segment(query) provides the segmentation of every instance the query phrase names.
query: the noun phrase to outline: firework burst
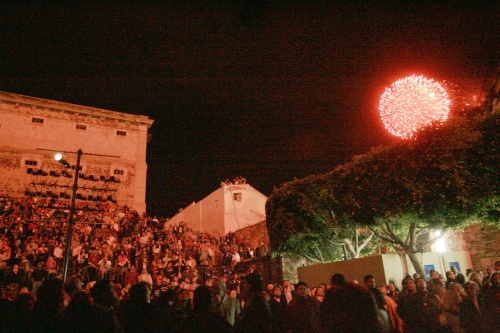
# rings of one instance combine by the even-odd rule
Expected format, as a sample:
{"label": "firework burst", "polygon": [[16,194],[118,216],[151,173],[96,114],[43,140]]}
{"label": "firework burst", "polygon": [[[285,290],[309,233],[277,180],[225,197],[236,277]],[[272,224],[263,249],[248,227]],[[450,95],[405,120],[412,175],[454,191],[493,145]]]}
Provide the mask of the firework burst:
{"label": "firework burst", "polygon": [[398,80],[391,85],[381,96],[379,109],[381,118],[387,130],[392,134],[406,139],[411,138],[418,129],[435,121],[444,122],[448,117],[450,101],[446,90],[436,81],[420,76],[413,75]]}

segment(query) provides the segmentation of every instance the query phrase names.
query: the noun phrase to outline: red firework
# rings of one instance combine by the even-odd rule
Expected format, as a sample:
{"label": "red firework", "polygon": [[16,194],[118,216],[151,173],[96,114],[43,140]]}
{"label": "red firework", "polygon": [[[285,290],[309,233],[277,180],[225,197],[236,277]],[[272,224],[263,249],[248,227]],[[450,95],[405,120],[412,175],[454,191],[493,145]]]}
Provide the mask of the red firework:
{"label": "red firework", "polygon": [[411,138],[416,131],[434,121],[444,122],[448,117],[450,101],[446,90],[437,82],[432,79],[428,79],[422,76],[413,75],[398,80],[391,85],[381,96],[379,109],[381,118],[387,130],[392,134],[405,139]]}

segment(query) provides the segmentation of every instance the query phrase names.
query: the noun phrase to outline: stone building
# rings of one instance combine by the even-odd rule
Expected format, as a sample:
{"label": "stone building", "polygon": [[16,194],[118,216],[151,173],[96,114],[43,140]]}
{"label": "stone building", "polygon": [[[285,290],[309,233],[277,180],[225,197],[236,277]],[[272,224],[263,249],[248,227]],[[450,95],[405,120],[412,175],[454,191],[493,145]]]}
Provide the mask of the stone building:
{"label": "stone building", "polygon": [[[4,92],[0,92],[0,193],[15,196],[32,195],[67,199],[71,197],[77,159],[77,151],[82,150],[76,201],[101,202],[109,200],[136,210],[141,213],[145,212],[146,178],[147,174],[146,153],[148,130],[154,122],[146,116],[129,114]],[[55,152],[61,152],[68,163],[69,169],[54,159]]]}

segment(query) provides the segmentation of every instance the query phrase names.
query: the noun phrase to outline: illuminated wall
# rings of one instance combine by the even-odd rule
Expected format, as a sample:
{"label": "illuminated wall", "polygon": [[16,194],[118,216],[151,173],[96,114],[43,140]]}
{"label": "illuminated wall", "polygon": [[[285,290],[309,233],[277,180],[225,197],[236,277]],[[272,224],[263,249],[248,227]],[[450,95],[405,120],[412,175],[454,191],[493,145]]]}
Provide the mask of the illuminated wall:
{"label": "illuminated wall", "polygon": [[[116,191],[101,191],[103,196],[113,195],[119,204],[125,204],[139,212],[145,212],[146,173],[147,171],[146,156],[147,133],[153,122],[146,116],[134,115],[3,92],[0,93],[0,193],[15,196],[24,195],[26,191],[45,193],[49,191],[59,195],[66,190],[63,186],[66,182],[56,177],[29,174],[29,170],[37,170],[62,172],[64,167],[53,159],[55,151],[66,151],[65,158],[73,167],[76,162],[76,154],[70,154],[81,149],[83,153],[81,160],[81,173],[99,178],[103,175],[107,181],[112,177],[120,182],[92,183],[82,179],[79,187],[109,188],[116,187]],[[87,199],[91,190],[81,189],[79,193]]]}
{"label": "illuminated wall", "polygon": [[183,222],[194,231],[203,231],[212,232],[216,230],[222,235],[256,224],[265,220],[265,205],[267,197],[248,184],[241,184],[239,185],[225,185],[220,187],[202,200],[198,202],[194,202],[190,205],[184,208],[166,223],[165,227]]}

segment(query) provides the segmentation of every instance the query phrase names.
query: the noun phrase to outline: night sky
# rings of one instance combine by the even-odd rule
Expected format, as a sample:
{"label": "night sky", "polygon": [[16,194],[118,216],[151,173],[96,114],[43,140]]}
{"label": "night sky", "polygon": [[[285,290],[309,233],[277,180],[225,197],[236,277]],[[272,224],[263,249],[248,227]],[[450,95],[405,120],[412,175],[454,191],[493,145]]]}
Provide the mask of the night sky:
{"label": "night sky", "polygon": [[431,1],[379,2],[375,5],[366,5],[362,2],[344,3],[340,1],[235,1],[199,1],[147,2],[83,3],[35,2],[1,3],[0,8],[0,90],[20,94],[122,112],[147,115],[156,121],[150,130],[153,139],[148,146],[148,173],[147,196],[148,213],[164,217],[173,216],[179,209],[203,198],[217,188],[222,180],[242,176],[260,192],[269,195],[274,187],[290,180],[328,171],[373,147],[397,140],[384,129],[378,114],[378,101],[385,88],[397,79],[414,73],[459,85],[470,95],[483,93],[499,64],[500,36],[500,1],[483,1],[479,4],[453,1],[436,4]]}

